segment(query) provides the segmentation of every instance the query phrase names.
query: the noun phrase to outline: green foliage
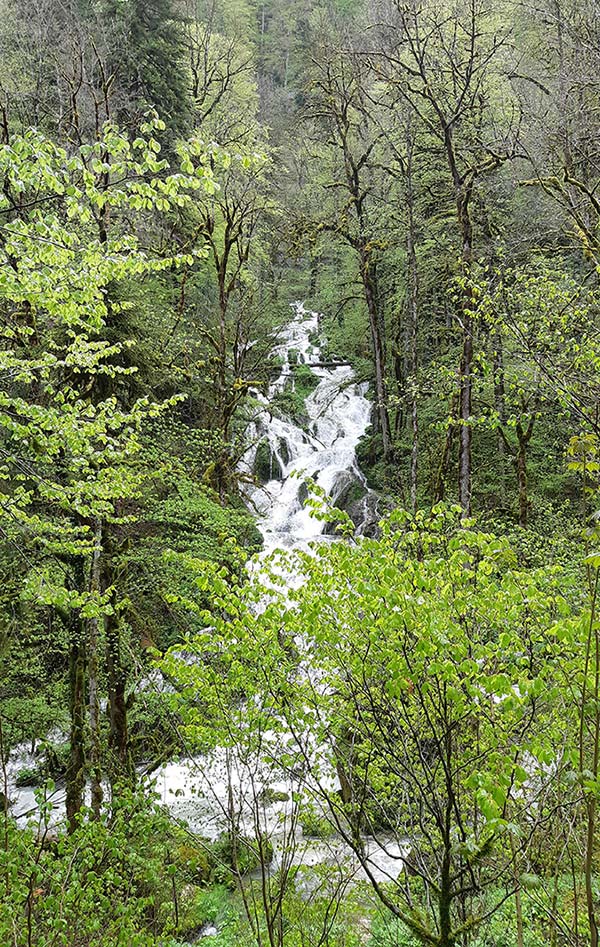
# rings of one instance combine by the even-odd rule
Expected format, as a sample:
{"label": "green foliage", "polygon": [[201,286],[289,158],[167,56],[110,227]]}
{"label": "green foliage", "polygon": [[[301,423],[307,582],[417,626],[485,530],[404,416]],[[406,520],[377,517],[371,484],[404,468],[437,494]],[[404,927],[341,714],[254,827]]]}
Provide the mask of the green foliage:
{"label": "green foliage", "polygon": [[102,0],[99,9],[101,18],[114,41],[110,65],[115,70],[117,82],[126,96],[120,111],[120,118],[133,124],[149,109],[160,109],[172,135],[180,134],[189,127],[191,106],[187,88],[183,26],[172,0],[131,0],[125,3],[114,0]]}
{"label": "green foliage", "polygon": [[211,877],[218,884],[222,884],[234,889],[238,883],[239,877],[248,874],[261,866],[263,859],[266,866],[271,862],[273,855],[270,845],[266,846],[261,855],[256,840],[236,833],[226,833],[210,846],[209,856],[211,865]]}
{"label": "green foliage", "polygon": [[306,364],[293,364],[293,376],[284,389],[276,394],[271,403],[274,410],[298,424],[306,428],[309,422],[306,406],[306,400],[318,384],[318,378]]}
{"label": "green foliage", "polygon": [[[478,887],[467,896],[467,929],[475,933],[487,912],[500,865],[511,875],[505,851],[511,837],[521,838],[518,826],[532,822],[529,841],[547,832],[534,801],[523,789],[533,768],[539,780],[550,760],[557,706],[568,714],[557,675],[569,654],[574,661],[581,644],[581,622],[569,619],[566,578],[557,567],[520,572],[508,543],[459,521],[456,511],[439,509],[430,516],[395,513],[384,525],[381,539],[338,543],[307,554],[298,553],[284,566],[303,577],[298,587],[282,592],[281,563],[269,575],[268,603],[258,614],[254,608],[267,593],[259,583],[233,590],[215,575],[198,582],[201,591],[211,591],[224,614],[208,632],[189,641],[185,649],[202,657],[201,663],[181,663],[174,653],[165,665],[184,691],[215,695],[209,709],[182,704],[181,711],[191,741],[219,745],[225,726],[231,741],[259,754],[264,731],[279,720],[288,745],[278,761],[283,773],[303,762],[311,775],[303,790],[326,802],[333,820],[345,819],[348,834],[356,839],[382,825],[404,840],[410,825],[409,844],[418,851],[419,865],[408,894],[402,882],[389,890],[400,919],[419,936],[438,921],[443,902],[428,903],[426,890],[443,890],[443,850],[457,872],[465,861],[478,876]],[[329,781],[333,765],[354,790],[341,802]],[[456,844],[443,832],[448,793],[454,801],[451,835],[462,839]],[[458,928],[462,910],[450,894],[450,911]],[[318,669],[318,691],[301,668]],[[429,801],[425,813],[418,802],[425,791]],[[321,748],[313,760],[309,747]]]}
{"label": "green foliage", "polygon": [[89,822],[82,820],[74,833],[54,837],[43,824],[19,831],[10,820],[6,827],[8,834],[0,854],[0,906],[0,930],[2,941],[19,947],[32,943],[44,947],[56,944],[84,943],[90,947],[148,947],[155,944],[158,933],[172,928],[173,909],[169,875],[171,832],[168,821],[147,797],[123,794],[119,800],[114,800],[112,816]]}

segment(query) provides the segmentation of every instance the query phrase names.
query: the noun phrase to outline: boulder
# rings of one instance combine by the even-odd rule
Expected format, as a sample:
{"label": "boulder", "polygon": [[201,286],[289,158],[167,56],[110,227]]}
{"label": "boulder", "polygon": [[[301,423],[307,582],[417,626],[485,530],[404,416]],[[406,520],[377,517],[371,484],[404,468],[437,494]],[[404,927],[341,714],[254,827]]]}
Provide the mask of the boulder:
{"label": "boulder", "polygon": [[[361,477],[354,471],[341,471],[337,478],[331,493],[331,499],[334,506],[347,513],[361,535],[372,536],[376,535],[378,518],[377,509],[377,495],[367,487]],[[337,532],[334,522],[326,525],[325,535],[333,535]]]}
{"label": "boulder", "polygon": [[281,465],[268,440],[265,438],[258,443],[253,466],[253,473],[257,481],[262,484],[267,483],[272,480],[281,480],[283,476],[283,470]]}

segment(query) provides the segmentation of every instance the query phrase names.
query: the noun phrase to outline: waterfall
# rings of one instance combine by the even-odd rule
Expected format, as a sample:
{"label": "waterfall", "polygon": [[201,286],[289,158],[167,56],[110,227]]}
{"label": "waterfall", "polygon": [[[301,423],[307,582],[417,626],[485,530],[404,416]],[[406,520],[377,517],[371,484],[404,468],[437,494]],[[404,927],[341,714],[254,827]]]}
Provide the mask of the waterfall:
{"label": "waterfall", "polygon": [[[356,524],[358,533],[372,529],[377,519],[376,496],[368,487],[357,461],[356,450],[370,423],[371,404],[366,397],[367,384],[355,383],[352,369],[348,365],[329,363],[324,367],[322,349],[316,340],[319,332],[319,315],[298,302],[293,304],[294,318],[286,328],[274,353],[283,360],[280,375],[271,385],[267,395],[256,395],[264,411],[253,429],[255,444],[244,457],[244,465],[252,472],[257,456],[257,444],[266,446],[278,476],[272,476],[260,486],[249,491],[248,500],[259,513],[259,526],[264,537],[265,551],[302,546],[323,534],[327,524],[311,516],[303,504],[307,494],[305,480],[309,478],[325,491],[332,501],[347,510]],[[307,423],[304,427],[288,418],[274,416],[271,407],[278,395],[294,386],[294,365],[307,367],[313,373],[316,385],[305,401]]]}

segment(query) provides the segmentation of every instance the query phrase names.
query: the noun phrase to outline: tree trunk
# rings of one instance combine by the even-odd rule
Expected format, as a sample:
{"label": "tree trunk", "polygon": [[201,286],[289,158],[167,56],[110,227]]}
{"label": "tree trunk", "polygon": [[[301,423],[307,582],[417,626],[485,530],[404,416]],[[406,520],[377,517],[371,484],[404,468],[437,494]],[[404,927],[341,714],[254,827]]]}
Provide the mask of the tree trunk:
{"label": "tree trunk", "polygon": [[436,503],[444,500],[445,494],[445,484],[454,437],[455,425],[455,417],[458,405],[458,388],[453,395],[451,400],[447,430],[439,466],[434,487],[434,499]]}
{"label": "tree trunk", "polygon": [[78,815],[83,805],[85,784],[85,654],[79,619],[73,621],[71,644],[69,658],[70,708],[71,725],[70,730],[70,748],[66,776],[66,814],[68,831],[72,832],[76,828]]}
{"label": "tree trunk", "polygon": [[471,489],[472,485],[471,448],[472,435],[471,428],[472,392],[472,360],[473,356],[472,317],[466,306],[463,309],[463,344],[460,368],[459,412],[460,435],[459,440],[459,501],[464,515],[469,516],[471,512]]}
{"label": "tree trunk", "polygon": [[519,508],[519,525],[524,528],[528,526],[528,514],[529,506],[528,497],[527,474],[526,442],[519,437],[519,442],[516,461],[517,465]]}
{"label": "tree trunk", "polygon": [[516,426],[516,431],[518,442],[516,460],[518,483],[519,511],[519,525],[526,528],[528,524],[529,509],[527,467],[527,448],[533,433],[535,414],[530,417],[526,429],[520,420]]}
{"label": "tree trunk", "polygon": [[[441,874],[440,879],[440,887],[438,896],[440,931],[438,943],[440,947],[455,947],[455,939],[452,933],[451,906],[452,902],[451,879],[451,840],[449,836],[444,841],[444,850],[442,858]],[[448,809],[452,803],[448,801]]]}
{"label": "tree trunk", "polygon": [[127,674],[121,657],[121,630],[118,615],[109,615],[106,620],[106,635],[109,711],[109,749],[111,757],[111,784],[113,788],[120,783],[131,783],[133,776],[129,749],[128,712],[126,693]]}
{"label": "tree trunk", "polygon": [[371,339],[374,357],[376,406],[383,445],[383,456],[386,461],[391,461],[393,453],[391,430],[389,418],[387,389],[385,373],[385,351],[382,337],[374,287],[372,281],[369,270],[369,256],[366,246],[362,243],[360,250],[361,277],[363,284],[369,319]]}
{"label": "tree trunk", "polygon": [[462,240],[462,252],[461,256],[462,274],[465,284],[463,289],[461,310],[462,320],[462,350],[460,366],[459,395],[459,422],[460,426],[459,449],[459,501],[464,515],[469,516],[471,512],[472,472],[471,454],[472,432],[471,426],[472,398],[473,325],[472,311],[473,307],[473,297],[470,287],[470,280],[472,261],[472,226],[469,207],[472,187],[461,184],[457,189],[457,210]]}
{"label": "tree trunk", "polygon": [[[110,764],[109,776],[113,795],[118,784],[132,785],[135,777],[130,754],[128,722],[128,704],[126,695],[127,677],[127,669],[122,652],[122,621],[117,609],[117,603],[114,595],[111,602],[114,612],[105,617],[106,667],[108,690],[108,706],[109,728],[108,744]],[[102,580],[102,589],[106,592],[113,583],[112,565],[111,558],[114,552],[109,536],[105,540],[105,551]]]}
{"label": "tree trunk", "polygon": [[[505,383],[502,336],[498,331],[494,351],[493,369],[494,387],[494,405],[501,429],[506,422]],[[506,447],[501,430],[499,430],[497,442],[500,471],[500,477],[502,485],[503,500],[506,493]]]}
{"label": "tree trunk", "polygon": [[[600,572],[596,569],[591,587],[591,602],[585,663],[585,677],[594,682],[588,690],[585,685],[581,696],[579,734],[580,770],[590,769],[594,781],[598,778],[600,763],[600,635],[596,620],[598,591]],[[590,930],[590,947],[599,947],[599,932],[596,911],[596,896],[594,888],[596,844],[597,798],[592,789],[585,794],[586,826],[584,869],[587,913]],[[591,759],[587,765],[585,758],[587,747],[588,735],[591,735]],[[592,707],[591,720],[587,721],[588,707]]]}
{"label": "tree trunk", "polygon": [[413,141],[408,129],[407,134],[407,142],[406,199],[408,216],[407,237],[407,253],[408,317],[410,373],[411,415],[412,438],[410,472],[410,493],[412,510],[416,511],[417,505],[418,471],[418,445],[419,425],[417,396],[418,392],[418,306],[419,284],[414,213],[414,196],[412,170],[412,153]]}
{"label": "tree trunk", "polygon": [[[99,687],[98,677],[99,665],[98,655],[99,633],[99,619],[94,617],[88,622],[88,697],[90,737],[91,808],[95,819],[99,819],[103,798],[103,793],[101,783],[101,755]],[[90,573],[90,590],[92,594],[100,592],[101,579],[102,523],[98,520],[95,524],[95,544]]]}

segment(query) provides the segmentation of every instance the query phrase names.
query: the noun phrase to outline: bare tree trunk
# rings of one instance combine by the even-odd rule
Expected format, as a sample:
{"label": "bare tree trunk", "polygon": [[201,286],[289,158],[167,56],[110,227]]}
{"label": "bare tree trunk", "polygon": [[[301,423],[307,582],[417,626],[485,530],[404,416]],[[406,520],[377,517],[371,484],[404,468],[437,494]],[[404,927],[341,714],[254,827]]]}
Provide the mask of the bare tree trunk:
{"label": "bare tree trunk", "polygon": [[385,370],[385,352],[380,327],[380,323],[374,288],[369,270],[369,256],[366,246],[362,244],[359,250],[360,255],[361,273],[369,319],[371,338],[374,358],[376,406],[383,445],[383,456],[386,461],[391,461],[393,456],[393,450],[391,430],[388,409],[388,400]]}
{"label": "bare tree trunk", "polygon": [[473,299],[469,283],[472,260],[472,226],[469,207],[471,195],[471,185],[464,187],[462,183],[457,189],[457,209],[462,239],[462,252],[461,259],[465,284],[462,297],[462,350],[460,366],[459,393],[459,422],[460,426],[459,449],[459,501],[464,515],[469,516],[471,512],[472,472],[471,454],[472,434],[471,424],[472,402],[473,321],[472,316]]}
{"label": "bare tree trunk", "polygon": [[412,439],[410,471],[410,488],[411,506],[414,512],[417,508],[419,432],[418,403],[418,308],[419,284],[414,213],[414,195],[412,169],[412,155],[413,143],[409,128],[407,132],[407,154],[406,195],[408,216],[407,237],[408,287],[408,316],[410,368],[411,414]]}

